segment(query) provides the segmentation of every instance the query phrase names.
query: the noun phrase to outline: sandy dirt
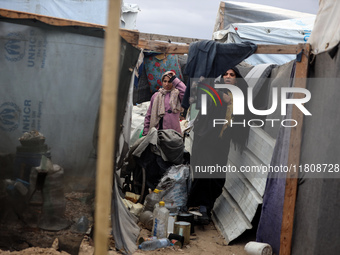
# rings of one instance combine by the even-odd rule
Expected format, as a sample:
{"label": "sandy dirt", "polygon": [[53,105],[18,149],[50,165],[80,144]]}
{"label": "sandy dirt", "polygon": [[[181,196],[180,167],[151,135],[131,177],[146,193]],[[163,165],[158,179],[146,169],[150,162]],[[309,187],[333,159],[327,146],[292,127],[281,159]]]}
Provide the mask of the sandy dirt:
{"label": "sandy dirt", "polygon": [[[85,215],[91,223],[93,222],[92,213],[92,199],[89,193],[70,193],[65,195],[66,199],[66,209],[65,218],[72,223],[69,228],[58,231],[48,231],[44,230],[24,224],[13,215],[5,222],[1,222],[0,227],[0,254],[21,255],[30,255],[34,254],[51,255],[92,255],[94,252],[94,245],[93,241],[89,236],[89,232],[85,233],[78,233],[74,231],[74,225],[79,217]],[[146,251],[138,250],[132,255],[150,254],[148,255],[171,254],[193,254],[197,255],[201,254],[222,255],[246,255],[244,247],[247,242],[255,240],[255,230],[249,230],[232,242],[228,244],[212,222],[206,226],[195,226],[195,232],[191,235],[189,244],[185,245],[181,248],[177,246],[168,247],[152,251]],[[116,251],[113,238],[110,235],[109,250],[108,254],[122,254]],[[139,223],[141,230],[140,237],[146,237],[150,236],[150,231],[146,229]]]}
{"label": "sandy dirt", "polygon": [[[255,241],[255,236],[253,231],[246,232],[236,240],[232,242],[228,245],[223,237],[220,233],[216,228],[212,222],[208,226],[195,226],[195,233],[192,234],[190,238],[190,242],[188,245],[184,245],[182,249],[176,246],[164,248],[153,251],[145,251],[137,250],[133,255],[146,254],[154,255],[161,254],[171,254],[169,255],[178,254],[187,254],[198,255],[202,254],[221,255],[246,255],[244,248],[245,244],[249,241]],[[144,229],[140,232],[142,236],[148,236],[151,232],[145,229]]]}
{"label": "sandy dirt", "polygon": [[[246,255],[244,247],[247,242],[254,240],[254,236],[253,231],[246,232],[233,242],[228,245],[223,237],[216,229],[213,223],[206,226],[195,226],[195,233],[191,235],[190,243],[180,248],[178,246],[162,248],[154,251],[146,251],[138,250],[132,254],[135,255],[139,255],[143,254],[156,255],[162,254],[167,255],[191,254],[194,255],[206,254],[217,255]],[[0,254],[21,255],[41,254],[44,255],[71,255],[65,251],[61,251],[59,247],[53,248],[48,248],[32,247],[19,251],[14,251],[12,252],[0,250]],[[79,249],[79,255],[92,255],[94,252],[93,240],[86,235],[85,234]],[[111,236],[110,243],[110,250],[107,254],[114,255],[123,254],[114,250],[114,241]],[[142,228],[140,236],[149,237],[150,231]]]}

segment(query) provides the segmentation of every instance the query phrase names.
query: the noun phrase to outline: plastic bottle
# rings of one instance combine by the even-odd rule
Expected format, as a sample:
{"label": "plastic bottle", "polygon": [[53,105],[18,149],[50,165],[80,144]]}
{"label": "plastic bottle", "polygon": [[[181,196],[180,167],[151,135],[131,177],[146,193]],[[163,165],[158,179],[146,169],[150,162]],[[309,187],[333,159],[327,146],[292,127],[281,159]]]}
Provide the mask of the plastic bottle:
{"label": "plastic bottle", "polygon": [[168,234],[172,234],[174,230],[174,224],[177,220],[177,215],[179,214],[175,213],[171,213],[169,209],[168,227]]}
{"label": "plastic bottle", "polygon": [[154,250],[160,248],[166,247],[171,245],[171,243],[169,239],[165,238],[161,238],[161,239],[152,240],[148,241],[145,241],[138,246],[139,249],[146,250]]}
{"label": "plastic bottle", "polygon": [[140,237],[138,241],[138,243],[139,245],[144,242],[147,241],[153,240],[157,240],[157,237],[153,236],[149,237]]}
{"label": "plastic bottle", "polygon": [[155,204],[159,203],[160,199],[160,190],[156,189],[151,193],[149,194],[145,197],[144,208],[143,212],[144,211],[149,211],[153,212]]}
{"label": "plastic bottle", "polygon": [[160,238],[164,238],[167,237],[168,220],[169,216],[169,211],[165,206],[164,200],[159,202],[159,207],[157,207],[154,209],[153,216],[153,224],[152,235],[155,236],[160,239]]}

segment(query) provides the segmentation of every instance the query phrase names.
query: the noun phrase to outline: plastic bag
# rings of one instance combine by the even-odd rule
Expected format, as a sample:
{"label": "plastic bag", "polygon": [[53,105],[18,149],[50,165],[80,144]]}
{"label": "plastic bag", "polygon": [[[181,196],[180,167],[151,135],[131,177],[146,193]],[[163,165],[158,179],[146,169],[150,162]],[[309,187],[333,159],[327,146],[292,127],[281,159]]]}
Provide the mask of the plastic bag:
{"label": "plastic bag", "polygon": [[174,204],[178,207],[182,207],[186,206],[188,198],[188,185],[187,181],[190,174],[190,170],[188,165],[177,165],[170,167],[167,171],[163,176],[156,188],[164,191],[161,194],[162,200],[167,204]]}

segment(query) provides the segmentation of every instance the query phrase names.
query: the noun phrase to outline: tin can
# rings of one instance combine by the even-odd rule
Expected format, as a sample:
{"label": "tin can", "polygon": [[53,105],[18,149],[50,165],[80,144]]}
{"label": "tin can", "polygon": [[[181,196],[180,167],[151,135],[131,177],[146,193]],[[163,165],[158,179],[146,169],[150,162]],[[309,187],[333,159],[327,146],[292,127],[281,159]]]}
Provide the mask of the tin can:
{"label": "tin can", "polygon": [[184,241],[183,244],[185,244],[185,245],[190,243],[190,232],[191,224],[188,222],[180,221],[176,221],[174,225],[174,234],[176,234],[184,237]]}

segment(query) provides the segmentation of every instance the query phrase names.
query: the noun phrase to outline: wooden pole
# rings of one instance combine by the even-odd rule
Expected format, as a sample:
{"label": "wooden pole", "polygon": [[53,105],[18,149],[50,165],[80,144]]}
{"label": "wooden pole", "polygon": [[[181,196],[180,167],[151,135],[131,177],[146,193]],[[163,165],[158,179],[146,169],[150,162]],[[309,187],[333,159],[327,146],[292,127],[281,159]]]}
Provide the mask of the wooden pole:
{"label": "wooden pole", "polygon": [[[297,190],[298,170],[298,166],[300,162],[301,143],[302,137],[303,118],[303,114],[294,104],[292,111],[292,118],[298,122],[298,126],[291,128],[290,142],[288,160],[288,166],[292,166],[296,166],[296,171],[294,172],[292,167],[290,172],[288,172],[286,178],[285,195],[284,200],[282,221],[280,243],[280,255],[287,255],[291,254],[292,239],[295,207]],[[302,55],[301,62],[297,62],[296,66],[294,87],[301,88],[306,88],[309,63],[310,48],[310,44],[299,44],[300,53],[302,51]],[[294,93],[294,98],[303,98],[301,94]]]}
{"label": "wooden pole", "polygon": [[115,148],[115,133],[116,107],[119,75],[120,43],[119,29],[121,8],[120,5],[120,0],[109,1],[108,27],[105,34],[105,44],[103,70],[103,77],[100,112],[99,134],[97,170],[96,183],[95,232],[94,240],[95,244],[95,255],[108,254],[109,217],[111,208],[113,174],[114,164],[113,160]]}
{"label": "wooden pole", "polygon": [[[170,43],[157,41],[141,39],[140,38],[137,47],[139,48],[146,49],[162,53],[177,54],[187,54],[189,50],[189,45],[183,44]],[[297,45],[257,45],[257,49],[254,54],[297,54],[299,49]]]}

